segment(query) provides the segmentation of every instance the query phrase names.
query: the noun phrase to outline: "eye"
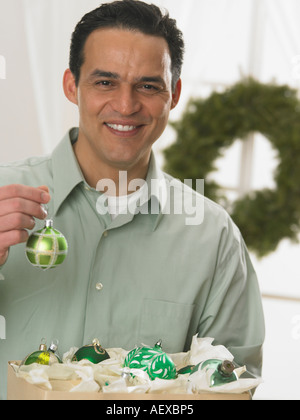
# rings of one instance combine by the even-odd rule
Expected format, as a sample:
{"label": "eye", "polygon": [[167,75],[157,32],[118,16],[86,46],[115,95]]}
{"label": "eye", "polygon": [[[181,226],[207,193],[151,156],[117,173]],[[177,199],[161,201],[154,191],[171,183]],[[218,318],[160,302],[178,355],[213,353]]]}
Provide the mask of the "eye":
{"label": "eye", "polygon": [[98,80],[100,81],[96,81],[95,84],[97,86],[110,87],[112,85],[111,81],[107,80]]}
{"label": "eye", "polygon": [[147,90],[158,89],[154,86],[149,84],[145,84],[144,86],[143,84],[143,88]]}
{"label": "eye", "polygon": [[148,94],[154,94],[160,91],[161,89],[157,86],[152,84],[146,83],[145,84],[141,84],[138,88],[139,91]]}
{"label": "eye", "polygon": [[144,87],[143,88],[146,90],[154,90],[156,91],[160,89],[156,86],[150,84],[146,84],[142,86]]}

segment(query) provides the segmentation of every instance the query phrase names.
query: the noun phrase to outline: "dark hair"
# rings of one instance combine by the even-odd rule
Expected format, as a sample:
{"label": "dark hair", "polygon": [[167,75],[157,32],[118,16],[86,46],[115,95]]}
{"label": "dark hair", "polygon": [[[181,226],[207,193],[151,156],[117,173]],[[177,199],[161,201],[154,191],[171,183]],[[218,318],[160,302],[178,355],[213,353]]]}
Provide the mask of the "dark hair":
{"label": "dark hair", "polygon": [[80,76],[80,71],[81,67],[84,62],[84,49],[85,43],[89,35],[98,28],[116,28],[132,30],[136,30],[148,35],[152,35],[164,38],[167,42],[169,47],[172,65],[172,87],[175,88],[177,82],[180,77],[183,62],[184,48],[184,43],[182,33],[177,27],[176,21],[170,18],[167,10],[164,15],[158,7],[154,5],[147,4],[139,0],[120,0],[109,3],[106,3],[85,15],[77,25],[72,35],[70,51],[69,67],[75,78],[76,85],[78,85]]}

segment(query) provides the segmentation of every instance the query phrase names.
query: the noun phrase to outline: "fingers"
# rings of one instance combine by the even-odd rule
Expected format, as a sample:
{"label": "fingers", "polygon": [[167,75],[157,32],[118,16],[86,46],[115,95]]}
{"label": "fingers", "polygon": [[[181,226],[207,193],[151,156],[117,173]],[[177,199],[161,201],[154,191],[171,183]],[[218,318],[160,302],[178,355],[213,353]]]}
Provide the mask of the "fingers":
{"label": "fingers", "polygon": [[[22,213],[26,215],[40,219],[44,219],[47,215],[45,209],[37,202],[22,198],[15,197],[13,198],[7,199],[0,201],[0,217],[2,217],[11,214]],[[2,219],[0,223],[3,223]]]}
{"label": "fingers", "polygon": [[3,265],[7,257],[9,248],[14,245],[21,243],[26,242],[28,238],[28,230],[34,229],[35,223],[34,218],[45,219],[47,215],[47,213],[41,204],[46,204],[51,200],[48,187],[43,185],[37,188],[16,184],[0,187],[0,266]]}
{"label": "fingers", "polygon": [[44,186],[38,188],[22,185],[16,184],[11,185],[7,185],[0,188],[0,201],[13,198],[22,198],[42,204],[45,204],[49,202],[51,197],[50,196],[48,188]]}
{"label": "fingers", "polygon": [[8,232],[6,231],[25,229],[31,230],[33,229],[35,225],[35,221],[33,217],[27,215],[22,213],[13,213],[6,215],[1,218],[0,232]]}
{"label": "fingers", "polygon": [[40,189],[48,193],[49,193],[49,188],[48,187],[43,185],[44,186],[39,186],[38,189]]}

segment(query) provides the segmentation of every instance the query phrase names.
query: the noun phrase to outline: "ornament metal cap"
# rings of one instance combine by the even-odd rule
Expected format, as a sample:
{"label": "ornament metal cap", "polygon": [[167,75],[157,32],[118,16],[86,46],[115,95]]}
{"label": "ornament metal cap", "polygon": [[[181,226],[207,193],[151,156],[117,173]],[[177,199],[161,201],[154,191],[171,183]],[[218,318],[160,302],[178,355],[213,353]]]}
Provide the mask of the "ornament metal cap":
{"label": "ornament metal cap", "polygon": [[50,350],[54,352],[56,352],[58,349],[58,340],[53,340],[55,341],[52,341],[49,347],[49,351]]}
{"label": "ornament metal cap", "polygon": [[45,351],[43,352],[47,351],[47,347],[46,344],[41,344],[39,347],[39,351]]}
{"label": "ornament metal cap", "polygon": [[159,339],[157,343],[156,342],[155,347],[162,347],[162,339]]}
{"label": "ornament metal cap", "polygon": [[52,219],[48,219],[46,220],[45,221],[45,227],[48,228],[53,228],[53,221]]}
{"label": "ornament metal cap", "polygon": [[46,340],[47,339],[43,338],[41,339],[41,343],[39,347],[39,351],[43,351],[43,352],[47,351],[47,345]]}
{"label": "ornament metal cap", "polygon": [[227,360],[224,360],[220,367],[221,372],[225,375],[230,376],[234,370],[235,369],[234,365],[231,361]]}

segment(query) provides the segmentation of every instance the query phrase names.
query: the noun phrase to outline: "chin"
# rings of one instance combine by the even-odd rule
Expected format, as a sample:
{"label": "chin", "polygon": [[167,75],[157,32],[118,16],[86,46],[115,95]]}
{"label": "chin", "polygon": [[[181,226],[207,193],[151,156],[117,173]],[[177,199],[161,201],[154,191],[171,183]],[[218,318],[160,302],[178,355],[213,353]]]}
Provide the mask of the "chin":
{"label": "chin", "polygon": [[113,166],[118,167],[121,169],[129,169],[134,166],[138,165],[142,166],[144,161],[145,161],[145,157],[143,158],[139,155],[138,154],[132,155],[133,154],[127,155],[123,154],[116,156],[112,156],[110,161]]}

